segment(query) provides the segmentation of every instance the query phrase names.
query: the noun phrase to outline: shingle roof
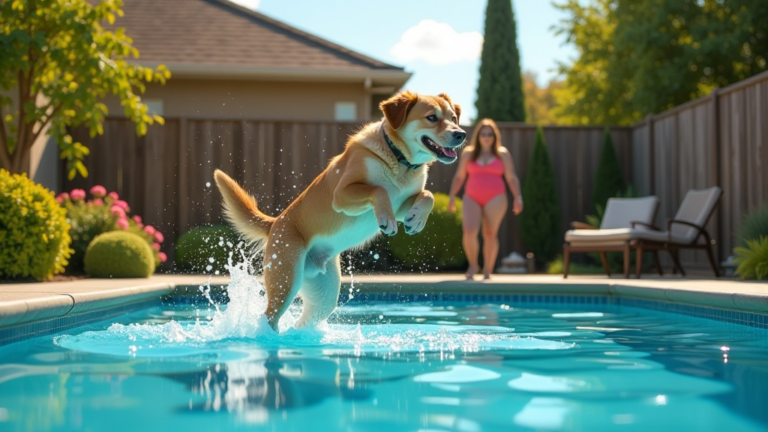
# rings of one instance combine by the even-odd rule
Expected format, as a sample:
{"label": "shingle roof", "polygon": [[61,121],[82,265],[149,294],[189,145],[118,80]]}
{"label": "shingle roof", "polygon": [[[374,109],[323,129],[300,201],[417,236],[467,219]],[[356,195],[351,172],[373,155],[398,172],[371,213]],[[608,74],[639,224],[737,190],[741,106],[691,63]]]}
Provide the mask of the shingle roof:
{"label": "shingle roof", "polygon": [[124,0],[124,17],[116,19],[115,27],[125,27],[127,35],[133,39],[133,44],[140,52],[140,62],[145,63],[158,63],[184,65],[231,66],[235,67],[315,70],[403,72],[401,68],[376,60],[294,28],[264,15],[224,0]]}

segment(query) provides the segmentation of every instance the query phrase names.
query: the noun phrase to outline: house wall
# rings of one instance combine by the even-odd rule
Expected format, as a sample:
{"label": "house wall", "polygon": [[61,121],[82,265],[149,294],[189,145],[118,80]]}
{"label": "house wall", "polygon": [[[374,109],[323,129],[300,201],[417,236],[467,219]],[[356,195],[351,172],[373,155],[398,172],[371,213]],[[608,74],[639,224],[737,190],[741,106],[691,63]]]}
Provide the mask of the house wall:
{"label": "house wall", "polygon": [[[235,80],[213,80],[172,78],[164,85],[154,84],[148,85],[147,90],[142,96],[143,101],[153,101],[162,100],[164,117],[180,117],[218,119],[248,119],[257,118],[266,120],[321,121],[335,121],[335,103],[340,102],[354,102],[357,107],[357,120],[365,121],[370,119],[370,99],[362,83],[344,83],[322,82],[315,83],[295,82],[266,82]],[[110,116],[122,116],[124,111],[115,97],[106,100]]]}

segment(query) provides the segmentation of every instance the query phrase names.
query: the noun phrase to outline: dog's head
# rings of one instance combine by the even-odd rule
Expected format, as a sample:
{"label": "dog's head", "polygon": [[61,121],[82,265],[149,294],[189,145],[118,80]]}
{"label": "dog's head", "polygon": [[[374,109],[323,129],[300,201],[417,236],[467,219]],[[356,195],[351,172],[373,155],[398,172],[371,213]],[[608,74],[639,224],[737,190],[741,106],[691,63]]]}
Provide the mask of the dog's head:
{"label": "dog's head", "polygon": [[458,104],[454,104],[448,96],[444,93],[437,96],[425,96],[406,91],[397,94],[381,103],[380,107],[387,122],[396,135],[397,141],[402,141],[406,148],[400,148],[412,164],[428,163],[437,160],[446,164],[453,163],[457,158],[456,148],[464,143],[467,134],[459,126],[459,119],[461,110]]}

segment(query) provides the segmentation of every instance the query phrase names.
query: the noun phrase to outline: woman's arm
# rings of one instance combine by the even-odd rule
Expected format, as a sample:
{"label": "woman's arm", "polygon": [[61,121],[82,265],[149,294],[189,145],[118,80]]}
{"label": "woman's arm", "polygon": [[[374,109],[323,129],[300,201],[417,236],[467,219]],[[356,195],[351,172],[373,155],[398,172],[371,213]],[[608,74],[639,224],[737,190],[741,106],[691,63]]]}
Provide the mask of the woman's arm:
{"label": "woman's arm", "polygon": [[513,211],[516,215],[521,213],[523,209],[523,202],[519,179],[516,174],[514,166],[514,162],[510,152],[503,147],[499,149],[504,168],[504,177],[509,188],[514,198],[513,205]]}
{"label": "woman's arm", "polygon": [[450,199],[449,206],[449,211],[455,211],[455,198],[463,186],[467,176],[467,172],[466,170],[468,161],[471,155],[471,152],[469,148],[465,148],[460,157],[458,166],[452,182],[449,195]]}

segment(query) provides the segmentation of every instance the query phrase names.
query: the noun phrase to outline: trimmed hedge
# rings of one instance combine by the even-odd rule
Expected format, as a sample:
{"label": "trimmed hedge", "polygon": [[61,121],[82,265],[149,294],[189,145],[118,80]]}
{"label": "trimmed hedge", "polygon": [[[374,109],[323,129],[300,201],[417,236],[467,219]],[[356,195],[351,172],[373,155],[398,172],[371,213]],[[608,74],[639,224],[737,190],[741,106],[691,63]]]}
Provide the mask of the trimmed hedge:
{"label": "trimmed hedge", "polygon": [[111,231],[97,236],[91,241],[86,251],[84,259],[85,270],[88,276],[106,278],[110,277],[117,278],[147,278],[154,272],[155,262],[152,249],[144,239],[133,233],[122,231]]}
{"label": "trimmed hedge", "polygon": [[448,209],[449,198],[447,194],[435,193],[435,205],[424,228],[420,233],[413,235],[407,235],[401,225],[397,235],[389,239],[389,246],[392,256],[406,267],[413,269],[430,270],[460,269],[466,265],[466,258],[462,246],[462,229],[461,212],[462,204],[460,199],[456,198],[456,212],[452,213]]}
{"label": "trimmed hedge", "polygon": [[47,280],[64,271],[71,253],[70,244],[69,225],[66,219],[66,211],[56,201],[51,191],[27,178],[25,174],[12,175],[4,169],[0,169],[0,279],[14,279],[33,278],[39,280]]}
{"label": "trimmed hedge", "polygon": [[[205,273],[226,272],[225,264],[227,264],[230,252],[235,250],[241,241],[237,232],[229,226],[222,225],[196,227],[179,237],[176,246],[175,264],[177,269],[186,272]],[[233,256],[235,260],[239,261],[239,256]]]}

